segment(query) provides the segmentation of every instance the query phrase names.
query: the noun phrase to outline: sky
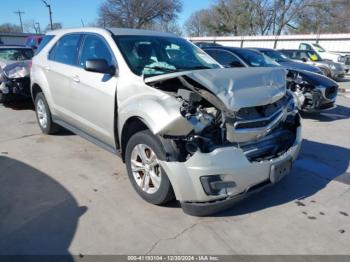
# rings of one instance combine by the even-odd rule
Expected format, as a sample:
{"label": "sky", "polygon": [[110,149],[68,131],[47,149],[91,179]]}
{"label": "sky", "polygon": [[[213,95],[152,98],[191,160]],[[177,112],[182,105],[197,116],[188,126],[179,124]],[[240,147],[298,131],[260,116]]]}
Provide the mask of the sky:
{"label": "sky", "polygon": [[[96,21],[98,8],[105,0],[46,0],[52,6],[53,18],[53,22],[58,22],[62,23],[64,27],[77,27],[82,26],[82,19],[84,24],[88,24]],[[41,0],[1,0],[1,10],[0,23],[10,23],[19,24],[19,16],[13,12],[19,9],[24,12],[22,19],[24,23],[33,20],[40,23],[41,28],[46,27],[49,23],[48,9],[44,5]],[[182,25],[191,14],[193,12],[210,6],[215,0],[183,0],[183,10],[179,17],[179,24]]]}

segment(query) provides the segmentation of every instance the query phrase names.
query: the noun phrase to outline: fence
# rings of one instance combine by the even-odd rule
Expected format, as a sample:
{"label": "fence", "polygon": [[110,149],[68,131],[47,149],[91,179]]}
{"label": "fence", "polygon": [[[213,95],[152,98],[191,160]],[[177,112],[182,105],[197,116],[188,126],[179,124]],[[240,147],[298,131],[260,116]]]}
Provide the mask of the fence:
{"label": "fence", "polygon": [[350,33],[345,34],[326,34],[292,35],[268,36],[243,36],[221,37],[189,37],[188,40],[195,42],[214,42],[225,46],[240,47],[260,47],[282,49],[298,49],[300,42],[314,43],[316,42],[329,51],[350,53]]}

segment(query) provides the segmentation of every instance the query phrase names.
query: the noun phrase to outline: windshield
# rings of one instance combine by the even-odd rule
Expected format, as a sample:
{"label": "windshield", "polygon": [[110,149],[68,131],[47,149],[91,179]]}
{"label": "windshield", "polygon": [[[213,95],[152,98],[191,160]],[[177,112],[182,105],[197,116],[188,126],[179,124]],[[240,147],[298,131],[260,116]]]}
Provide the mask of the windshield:
{"label": "windshield", "polygon": [[316,51],[321,52],[325,52],[325,49],[323,48],[318,44],[313,44],[314,47]]}
{"label": "windshield", "polygon": [[0,59],[4,60],[17,61],[31,60],[34,54],[34,53],[32,49],[9,49],[5,48],[7,49],[0,49]]}
{"label": "windshield", "polygon": [[240,58],[250,66],[253,67],[272,67],[280,65],[278,64],[268,57],[259,52],[247,49],[238,49],[234,51]]}
{"label": "windshield", "polygon": [[131,36],[115,36],[114,38],[124,58],[133,72],[138,75],[147,77],[157,75],[173,72],[192,70],[205,69],[220,68],[219,64],[202,50],[182,38],[170,37],[130,35]]}
{"label": "windshield", "polygon": [[286,56],[277,51],[271,50],[262,50],[261,52],[278,63],[279,62],[286,62],[290,61]]}

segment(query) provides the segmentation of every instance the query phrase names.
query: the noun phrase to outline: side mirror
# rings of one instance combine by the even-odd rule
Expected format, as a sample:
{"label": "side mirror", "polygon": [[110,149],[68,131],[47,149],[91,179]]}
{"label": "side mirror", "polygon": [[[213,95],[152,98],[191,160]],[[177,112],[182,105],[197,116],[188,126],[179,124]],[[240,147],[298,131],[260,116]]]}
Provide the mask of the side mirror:
{"label": "side mirror", "polygon": [[86,71],[99,73],[111,75],[115,75],[116,73],[116,68],[113,66],[108,65],[108,62],[104,59],[89,59],[87,60],[86,60],[84,68]]}

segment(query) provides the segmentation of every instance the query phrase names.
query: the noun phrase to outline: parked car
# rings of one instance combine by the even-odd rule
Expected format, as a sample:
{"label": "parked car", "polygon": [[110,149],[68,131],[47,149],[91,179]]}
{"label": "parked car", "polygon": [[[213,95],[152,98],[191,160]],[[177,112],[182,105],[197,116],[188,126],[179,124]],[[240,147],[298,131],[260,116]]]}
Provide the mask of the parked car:
{"label": "parked car", "polygon": [[[329,109],[334,107],[338,89],[337,83],[325,76],[304,70],[292,69],[288,66],[282,66],[289,71],[287,74],[288,88],[293,92],[296,99],[299,110],[306,112],[317,112],[321,110]],[[226,67],[277,67],[281,65],[258,51],[253,49],[226,47],[217,47],[213,48],[202,48],[206,52],[221,64]]]}
{"label": "parked car", "polygon": [[17,46],[0,46],[0,103],[7,102],[11,100],[17,95],[30,96],[30,72],[31,60],[34,54],[33,50],[29,48]]}
{"label": "parked car", "polygon": [[41,35],[30,35],[32,36],[28,36],[25,41],[25,46],[33,48],[35,50],[37,49],[41,42],[43,38],[43,36]]}
{"label": "parked car", "polygon": [[307,43],[303,42],[299,44],[299,49],[302,50],[311,50],[316,52],[321,58],[325,60],[329,60],[334,62],[343,64],[344,67],[347,73],[350,69],[350,54],[335,52],[328,51],[325,49],[320,45],[316,43]]}
{"label": "parked car", "polygon": [[240,199],[278,181],[290,171],[293,161],[297,157],[301,141],[299,116],[291,93],[286,91],[285,70],[280,68],[225,69],[199,48],[184,39],[168,33],[130,29],[114,29],[82,28],[49,32],[51,39],[34,58],[31,74],[31,89],[39,125],[44,134],[55,133],[62,126],[120,155],[125,162],[130,180],[137,193],[148,202],[159,205],[164,204],[175,198],[180,202],[184,211],[193,215],[207,215],[223,209]]}
{"label": "parked car", "polygon": [[214,42],[193,42],[194,44],[200,48],[208,47],[212,47],[223,46]]}
{"label": "parked car", "polygon": [[278,51],[273,49],[265,48],[254,48],[254,50],[256,50],[262,53],[266,56],[288,69],[292,69],[309,71],[314,73],[323,74],[324,74],[322,70],[316,66],[305,64],[301,62],[297,62],[290,59]]}
{"label": "parked car", "polygon": [[291,49],[291,50],[284,49],[282,50],[278,50],[286,56],[293,60],[298,61],[299,61],[319,67],[324,73],[326,76],[336,80],[340,80],[340,79],[344,78],[346,72],[343,64],[331,61],[332,60],[325,60],[320,57],[317,52],[310,50],[295,50]]}

